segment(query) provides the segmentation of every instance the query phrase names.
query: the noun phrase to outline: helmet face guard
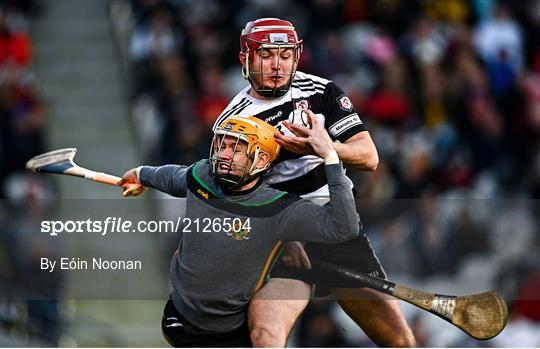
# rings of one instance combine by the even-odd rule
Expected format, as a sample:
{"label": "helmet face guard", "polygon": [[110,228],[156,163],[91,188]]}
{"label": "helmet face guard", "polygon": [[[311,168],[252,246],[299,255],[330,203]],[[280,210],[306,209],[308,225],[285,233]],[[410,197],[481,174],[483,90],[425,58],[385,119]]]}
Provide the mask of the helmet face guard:
{"label": "helmet face guard", "polygon": [[[227,189],[235,189],[250,182],[253,179],[249,173],[248,168],[250,158],[255,165],[255,163],[250,155],[250,144],[246,137],[239,133],[218,129],[214,135],[210,152],[210,158],[212,166],[212,170],[216,179],[221,186]],[[233,155],[230,160],[225,160],[220,156],[226,147],[225,140],[227,136],[236,139],[233,148]],[[242,142],[246,143],[246,163],[244,164],[235,163],[236,151],[241,141]],[[224,164],[229,169],[224,173],[219,171],[220,166]],[[235,174],[236,170],[240,172],[240,174]]]}
{"label": "helmet face guard", "polygon": [[[249,81],[255,91],[262,96],[271,98],[283,96],[289,89],[292,83],[303,47],[294,28],[290,22],[275,18],[264,18],[249,22],[243,30],[240,40],[241,51],[246,55],[245,64],[242,68],[242,76]],[[265,49],[277,49],[277,55],[278,59],[277,66],[280,67],[281,51],[287,49],[293,49],[293,64],[290,72],[280,72],[278,68],[275,72],[265,73],[263,70],[263,63],[261,59],[259,66],[251,66],[256,52]],[[264,86],[264,76],[271,76],[278,77],[283,75],[288,76],[288,82],[283,86],[277,88],[277,83],[273,86]],[[260,81],[260,87],[255,81]]]}
{"label": "helmet face guard", "polygon": [[[263,70],[263,60],[259,61],[258,67],[253,67],[250,63],[250,51],[249,46],[246,51],[246,62],[244,67],[242,67],[242,73],[244,78],[248,80],[257,93],[265,97],[279,97],[285,95],[289,89],[292,83],[300,56],[300,50],[297,46],[291,45],[268,45],[261,42],[257,51],[267,49],[277,49],[277,66],[280,67],[281,52],[286,49],[292,49],[293,53],[293,64],[290,72],[283,72],[278,69],[274,72],[265,73]],[[264,76],[270,76],[272,77],[287,76],[289,81],[285,85],[278,87],[277,83],[273,86],[264,86]],[[254,76],[257,76],[260,83],[259,87],[254,81]]]}
{"label": "helmet face guard", "polygon": [[[232,116],[225,120],[214,132],[214,136],[210,150],[210,159],[212,166],[212,171],[219,184],[226,189],[236,189],[244,185],[249,183],[264,173],[271,165],[278,155],[280,148],[273,136],[277,131],[274,127],[259,119],[253,116],[243,117]],[[246,146],[245,163],[238,163],[237,155],[237,150],[242,143]],[[262,153],[268,154],[269,160],[264,167],[257,168]],[[222,152],[228,147],[232,147],[233,154],[230,160],[221,156]],[[220,165],[225,165],[226,172],[220,171]],[[226,139],[234,140],[234,144],[226,143]]]}

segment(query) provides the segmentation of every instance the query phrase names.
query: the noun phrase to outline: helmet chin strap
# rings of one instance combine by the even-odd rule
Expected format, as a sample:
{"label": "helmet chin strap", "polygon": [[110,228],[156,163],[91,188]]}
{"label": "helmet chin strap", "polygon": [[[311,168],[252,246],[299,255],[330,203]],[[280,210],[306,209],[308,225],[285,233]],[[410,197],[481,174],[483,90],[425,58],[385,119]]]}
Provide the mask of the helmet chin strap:
{"label": "helmet chin strap", "polygon": [[259,178],[263,173],[263,171],[260,171],[256,173],[247,177],[245,172],[241,176],[230,174],[221,174],[217,173],[215,174],[216,180],[221,187],[227,190],[237,190],[242,187],[251,183]]}
{"label": "helmet chin strap", "polygon": [[246,185],[251,183],[259,178],[262,174],[262,171],[249,177],[243,178],[243,176],[239,176],[228,174],[222,175],[216,174],[216,180],[220,186],[226,190],[237,190],[242,187]]}
{"label": "helmet chin strap", "polygon": [[216,174],[215,176],[218,183],[221,187],[227,190],[233,190],[243,185],[241,182],[242,182],[242,176],[238,176],[229,174]]}
{"label": "helmet chin strap", "polygon": [[[255,89],[258,94],[264,97],[274,98],[283,96],[287,93],[291,85],[292,81],[292,77],[291,76],[289,83],[283,86],[278,88],[276,87],[269,89],[271,88],[265,88],[264,86]],[[250,78],[249,80],[253,87],[253,83],[251,79]]]}

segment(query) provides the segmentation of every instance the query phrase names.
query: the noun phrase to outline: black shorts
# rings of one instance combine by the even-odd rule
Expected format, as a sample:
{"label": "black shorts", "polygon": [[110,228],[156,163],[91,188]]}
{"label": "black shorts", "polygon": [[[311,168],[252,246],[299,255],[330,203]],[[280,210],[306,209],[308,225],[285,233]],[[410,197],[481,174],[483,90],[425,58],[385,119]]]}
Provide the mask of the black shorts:
{"label": "black shorts", "polygon": [[162,327],[163,335],[170,345],[177,347],[252,347],[249,330],[246,322],[239,328],[231,332],[216,334],[206,334],[196,335],[192,334],[202,331],[190,323],[178,312],[170,299],[165,306],[162,322]]}
{"label": "black shorts", "polygon": [[[314,258],[339,265],[353,270],[381,278],[386,279],[386,274],[374,252],[370,245],[368,238],[362,232],[358,237],[352,240],[336,244],[307,242],[304,247],[309,258],[314,260]],[[316,296],[323,297],[330,294],[330,288],[358,288],[351,281],[338,277],[330,272],[317,269],[314,265],[309,271],[304,268],[297,268],[284,265],[280,259],[278,259],[270,272],[270,278],[286,278],[300,280],[315,286]]]}

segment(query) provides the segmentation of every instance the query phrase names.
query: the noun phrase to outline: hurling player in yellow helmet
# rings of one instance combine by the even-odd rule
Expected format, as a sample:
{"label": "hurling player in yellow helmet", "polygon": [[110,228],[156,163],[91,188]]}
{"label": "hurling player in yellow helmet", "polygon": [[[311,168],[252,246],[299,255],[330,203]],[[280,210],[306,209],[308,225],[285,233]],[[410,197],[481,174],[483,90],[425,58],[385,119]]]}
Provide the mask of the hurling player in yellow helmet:
{"label": "hurling player in yellow helmet", "polygon": [[278,155],[280,148],[275,139],[276,128],[253,116],[241,117],[232,116],[226,119],[215,130],[209,159],[204,159],[190,166],[174,165],[142,166],[125,173],[120,183],[126,188],[124,195],[139,195],[129,190],[129,184],[141,184],[177,197],[186,198],[186,211],[179,213],[184,224],[178,233],[181,237],[176,254],[172,257],[169,277],[172,291],[165,307],[162,322],[163,334],[170,344],[177,347],[250,347],[256,344],[254,333],[249,326],[248,306],[254,295],[265,285],[270,269],[279,254],[283,242],[298,240],[331,243],[336,243],[355,238],[359,232],[353,195],[329,136],[316,118],[311,118],[312,128],[305,128],[306,140],[323,161],[329,185],[330,201],[327,206],[321,206],[295,195],[271,187],[259,177],[268,170]]}

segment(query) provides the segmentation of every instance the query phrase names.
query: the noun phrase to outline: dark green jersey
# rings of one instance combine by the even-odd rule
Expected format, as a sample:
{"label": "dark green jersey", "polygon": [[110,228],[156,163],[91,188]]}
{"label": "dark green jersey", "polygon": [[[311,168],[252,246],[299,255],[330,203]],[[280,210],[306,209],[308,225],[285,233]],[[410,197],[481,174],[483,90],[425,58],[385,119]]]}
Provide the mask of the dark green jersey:
{"label": "dark green jersey", "polygon": [[239,327],[245,320],[247,305],[256,290],[263,286],[266,275],[280,250],[282,241],[298,241],[339,242],[356,237],[359,232],[353,196],[341,164],[325,166],[330,192],[330,205],[320,206],[291,194],[274,189],[263,183],[254,189],[238,195],[227,195],[216,182],[212,174],[210,161],[203,160],[189,167],[173,165],[158,167],[141,167],[140,180],[144,184],[175,196],[187,198],[185,223],[178,251],[171,263],[170,277],[173,290],[173,302],[178,311],[191,323],[209,333],[229,332]]}

